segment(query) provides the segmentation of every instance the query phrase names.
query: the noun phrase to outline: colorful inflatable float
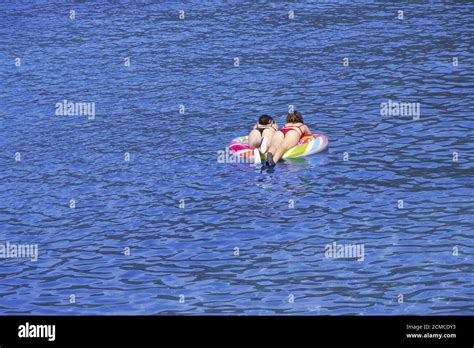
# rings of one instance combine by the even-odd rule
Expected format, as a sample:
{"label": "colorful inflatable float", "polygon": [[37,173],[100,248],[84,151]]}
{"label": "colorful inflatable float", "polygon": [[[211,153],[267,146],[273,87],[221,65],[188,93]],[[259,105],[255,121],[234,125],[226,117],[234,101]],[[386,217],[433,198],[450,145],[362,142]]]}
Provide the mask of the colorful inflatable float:
{"label": "colorful inflatable float", "polygon": [[[296,158],[303,157],[315,154],[320,152],[326,149],[328,145],[328,140],[327,136],[320,134],[313,134],[302,137],[297,145],[289,149],[284,153],[282,157],[283,159],[290,158]],[[241,157],[248,158],[253,158],[254,154],[254,150],[250,149],[248,145],[248,136],[242,136],[232,140],[229,146],[229,150],[233,153]]]}

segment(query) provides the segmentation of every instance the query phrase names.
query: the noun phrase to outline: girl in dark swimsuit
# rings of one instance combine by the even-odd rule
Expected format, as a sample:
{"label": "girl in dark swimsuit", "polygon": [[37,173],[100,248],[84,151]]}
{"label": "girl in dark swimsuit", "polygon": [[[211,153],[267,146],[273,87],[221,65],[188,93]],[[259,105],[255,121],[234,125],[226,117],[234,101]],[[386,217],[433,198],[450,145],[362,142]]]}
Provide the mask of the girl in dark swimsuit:
{"label": "girl in dark swimsuit", "polygon": [[267,161],[262,168],[263,169],[270,167],[274,167],[276,163],[282,156],[286,150],[298,144],[299,140],[305,135],[309,135],[312,133],[304,123],[301,113],[295,110],[295,111],[287,114],[287,122],[281,130],[276,132],[272,138],[272,142],[267,154]]}
{"label": "girl in dark swimsuit", "polygon": [[267,115],[262,115],[259,119],[257,124],[253,128],[249,135],[248,145],[252,149],[260,148],[259,149],[262,154],[265,153],[270,145],[271,139],[273,135],[278,129],[278,127],[273,118]]}

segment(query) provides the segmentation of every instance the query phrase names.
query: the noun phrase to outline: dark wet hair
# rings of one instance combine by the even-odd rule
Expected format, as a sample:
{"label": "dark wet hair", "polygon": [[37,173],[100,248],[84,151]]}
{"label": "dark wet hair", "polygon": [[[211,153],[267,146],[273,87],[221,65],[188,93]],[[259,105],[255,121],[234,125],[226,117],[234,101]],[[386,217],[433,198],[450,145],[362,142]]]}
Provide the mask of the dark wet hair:
{"label": "dark wet hair", "polygon": [[303,118],[300,112],[299,112],[295,110],[293,112],[289,112],[287,116],[287,123],[302,123],[304,124]]}
{"label": "dark wet hair", "polygon": [[260,116],[258,122],[258,123],[262,125],[266,125],[274,123],[274,121],[272,117],[264,114],[265,115]]}

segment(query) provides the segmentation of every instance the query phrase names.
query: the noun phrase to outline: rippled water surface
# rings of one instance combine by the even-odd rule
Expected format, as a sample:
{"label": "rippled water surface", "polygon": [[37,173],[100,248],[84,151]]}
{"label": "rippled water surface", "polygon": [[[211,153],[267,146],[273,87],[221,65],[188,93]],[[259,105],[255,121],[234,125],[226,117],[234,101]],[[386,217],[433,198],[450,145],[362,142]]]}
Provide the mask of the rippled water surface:
{"label": "rippled water surface", "polygon": [[[38,261],[21,258],[0,258],[0,314],[305,314],[314,315],[363,314],[474,314],[473,171],[473,3],[439,1],[411,4],[330,1],[305,3],[205,2],[196,1],[170,4],[0,3],[0,244],[38,244]],[[281,125],[290,104],[295,106],[313,131],[326,134],[331,142],[327,152],[298,161],[280,163],[273,174],[262,173],[246,163],[217,163],[218,154],[234,137],[246,134],[261,113],[273,114]],[[420,119],[409,116],[381,116],[380,104],[389,100],[420,103]],[[55,104],[64,100],[95,103],[96,117],[55,115]],[[364,260],[328,258],[324,246],[332,243],[364,246]],[[179,20],[179,10],[184,10],[185,19]]]}

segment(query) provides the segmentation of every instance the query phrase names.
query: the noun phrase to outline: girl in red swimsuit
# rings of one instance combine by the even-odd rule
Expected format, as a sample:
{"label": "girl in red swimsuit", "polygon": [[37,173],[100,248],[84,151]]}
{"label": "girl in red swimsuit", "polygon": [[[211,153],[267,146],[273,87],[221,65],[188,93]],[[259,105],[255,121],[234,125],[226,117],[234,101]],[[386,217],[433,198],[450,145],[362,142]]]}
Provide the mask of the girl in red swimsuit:
{"label": "girl in red swimsuit", "polygon": [[264,169],[275,166],[276,162],[280,159],[286,150],[298,144],[301,138],[306,135],[311,135],[311,131],[309,129],[304,123],[301,113],[296,110],[287,114],[287,122],[284,127],[273,135],[271,142],[271,146],[268,150],[267,157],[267,162],[263,165],[262,169]]}

